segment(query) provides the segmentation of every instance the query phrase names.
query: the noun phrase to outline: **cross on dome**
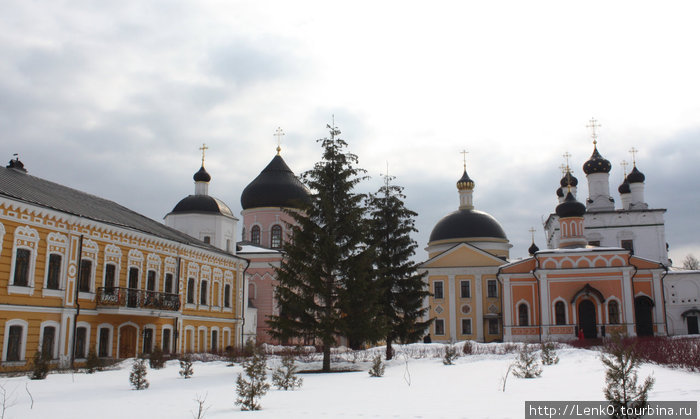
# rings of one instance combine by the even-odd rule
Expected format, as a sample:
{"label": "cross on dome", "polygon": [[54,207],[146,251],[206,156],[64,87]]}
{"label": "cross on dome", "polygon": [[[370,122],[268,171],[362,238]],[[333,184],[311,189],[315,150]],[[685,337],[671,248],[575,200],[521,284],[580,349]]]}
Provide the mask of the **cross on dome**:
{"label": "cross on dome", "polygon": [[272,135],[277,137],[277,154],[279,155],[281,151],[281,137],[285,135],[285,134],[281,128],[282,127],[278,127],[274,134]]}
{"label": "cross on dome", "polygon": [[601,126],[595,118],[590,118],[589,123],[586,127],[591,129],[591,136],[593,140],[594,145],[598,144],[597,143],[598,134],[596,130],[601,127]]}
{"label": "cross on dome", "polygon": [[465,150],[464,150],[459,153],[463,154],[463,159],[464,169],[466,172],[466,154],[470,153],[469,152]]}
{"label": "cross on dome", "polygon": [[204,166],[205,154],[205,152],[209,147],[208,148],[204,142],[201,147],[199,149],[202,153],[202,166]]}
{"label": "cross on dome", "polygon": [[620,164],[623,168],[623,171],[625,177],[626,175],[626,169],[629,164],[627,161],[623,160]]}
{"label": "cross on dome", "polygon": [[633,147],[628,151],[632,154],[633,160],[633,166],[636,166],[636,153],[637,153],[640,151],[634,147]]}

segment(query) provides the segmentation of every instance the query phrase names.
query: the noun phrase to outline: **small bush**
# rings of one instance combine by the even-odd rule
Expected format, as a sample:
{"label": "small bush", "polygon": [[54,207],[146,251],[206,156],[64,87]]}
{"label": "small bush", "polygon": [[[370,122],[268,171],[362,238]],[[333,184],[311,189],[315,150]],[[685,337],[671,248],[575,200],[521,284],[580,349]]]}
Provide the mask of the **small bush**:
{"label": "small bush", "polygon": [[34,356],[33,361],[33,368],[30,379],[35,380],[40,380],[45,379],[48,374],[49,370],[49,354],[43,354],[39,351],[37,351]]}
{"label": "small bush", "polygon": [[521,348],[516,359],[513,370],[513,374],[517,377],[524,378],[535,378],[540,376],[542,372],[542,369],[537,360],[535,352],[531,346],[526,343],[521,346]]}
{"label": "small bush", "polygon": [[153,369],[162,369],[165,365],[165,359],[163,351],[158,347],[149,355],[149,366]]}
{"label": "small bush", "polygon": [[559,363],[559,358],[556,352],[556,347],[554,343],[549,341],[547,342],[541,342],[541,359],[543,365],[551,365]]}
{"label": "small bush", "polygon": [[131,374],[130,372],[129,380],[133,389],[138,390],[146,389],[149,387],[149,383],[146,378],[147,372],[147,368],[144,359],[135,359],[133,364]]}
{"label": "small bush", "polygon": [[377,355],[373,360],[373,362],[372,366],[369,371],[369,375],[373,377],[382,377],[384,374],[385,370],[385,366],[383,362],[382,361],[381,355]]}
{"label": "small bush", "polygon": [[188,379],[193,375],[193,367],[191,357],[189,354],[183,354],[179,360],[180,368],[179,373],[183,378]]}
{"label": "small bush", "polygon": [[98,357],[94,347],[93,346],[88,353],[86,361],[86,372],[90,374],[94,373],[96,371],[101,371],[103,367],[102,360]]}
{"label": "small bush", "polygon": [[467,341],[464,343],[463,350],[463,354],[468,355],[472,355],[474,352],[474,346],[473,346],[471,341]]}
{"label": "small bush", "polygon": [[455,360],[458,356],[456,348],[452,345],[446,345],[444,354],[443,359],[443,364],[446,365],[453,365]]}
{"label": "small bush", "polygon": [[238,396],[234,405],[241,405],[241,410],[259,410],[261,407],[258,401],[269,390],[270,384],[266,382],[266,358],[264,352],[256,352],[252,357],[248,359],[243,363],[243,367],[246,378],[244,378],[244,374],[239,374],[236,381],[236,392]]}
{"label": "small bush", "polygon": [[272,382],[278,389],[291,390],[301,386],[303,382],[303,379],[297,376],[297,368],[295,364],[295,359],[293,355],[287,354],[282,357],[281,364],[272,374]]}

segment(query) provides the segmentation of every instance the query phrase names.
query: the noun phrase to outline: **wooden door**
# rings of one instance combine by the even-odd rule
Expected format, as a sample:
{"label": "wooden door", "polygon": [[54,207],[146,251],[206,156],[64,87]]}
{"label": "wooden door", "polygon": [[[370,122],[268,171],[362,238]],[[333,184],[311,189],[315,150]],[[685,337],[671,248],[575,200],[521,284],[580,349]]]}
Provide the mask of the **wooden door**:
{"label": "wooden door", "polygon": [[594,303],[590,300],[584,300],[580,302],[578,310],[579,320],[579,326],[583,333],[585,338],[597,338],[596,315],[596,308]]}
{"label": "wooden door", "polygon": [[637,336],[653,336],[653,329],[652,308],[654,304],[650,298],[645,296],[640,296],[635,298],[635,310],[636,330]]}
{"label": "wooden door", "polygon": [[690,316],[686,317],[688,328],[688,334],[699,334],[698,316]]}
{"label": "wooden door", "polygon": [[121,328],[119,334],[119,351],[118,358],[130,358],[136,356],[136,344],[137,332],[136,327],[127,325]]}

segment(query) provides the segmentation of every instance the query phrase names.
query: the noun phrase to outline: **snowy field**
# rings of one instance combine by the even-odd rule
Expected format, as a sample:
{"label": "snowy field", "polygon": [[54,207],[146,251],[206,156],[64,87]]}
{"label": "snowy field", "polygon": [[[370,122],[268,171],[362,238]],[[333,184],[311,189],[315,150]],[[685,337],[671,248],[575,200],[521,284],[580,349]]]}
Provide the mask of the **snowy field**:
{"label": "snowy field", "polygon": [[[225,362],[194,362],[194,376],[186,380],[179,376],[179,363],[171,360],[163,370],[148,370],[149,389],[139,391],[132,390],[129,385],[130,361],[123,362],[118,369],[90,374],[50,374],[45,380],[33,381],[26,377],[0,378],[0,382],[7,391],[5,418],[192,418],[197,406],[195,399],[206,397],[207,418],[241,417],[274,418],[519,418],[524,416],[525,400],[603,400],[604,369],[598,352],[581,349],[559,349],[558,354],[561,359],[559,364],[545,367],[541,378],[523,380],[510,375],[502,392],[502,378],[516,354],[460,356],[452,366],[444,366],[440,357],[409,358],[408,353],[415,357],[417,348],[427,348],[438,352],[443,345],[433,345],[398,347],[399,355],[387,364],[385,376],[374,379],[367,374],[371,362],[365,361],[334,363],[333,367],[353,367],[363,371],[325,374],[303,374],[304,386],[294,391],[284,391],[273,388],[261,399],[262,411],[243,412],[235,405],[235,378],[242,370],[240,366],[229,367]],[[645,363],[640,369],[640,381],[650,373],[657,379],[649,400],[700,400],[700,374]],[[301,369],[320,368],[320,362],[298,363]],[[279,364],[279,357],[269,357],[268,367],[273,368]],[[365,354],[364,359],[369,359],[372,354]]]}

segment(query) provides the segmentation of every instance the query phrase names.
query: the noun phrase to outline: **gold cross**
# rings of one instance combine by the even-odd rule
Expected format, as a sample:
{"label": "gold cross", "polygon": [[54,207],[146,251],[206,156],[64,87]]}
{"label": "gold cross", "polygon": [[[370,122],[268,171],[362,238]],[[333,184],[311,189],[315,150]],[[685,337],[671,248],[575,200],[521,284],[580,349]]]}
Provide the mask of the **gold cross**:
{"label": "gold cross", "polygon": [[627,167],[629,163],[626,161],[624,160],[620,163],[623,168],[623,172],[625,177],[626,177],[626,167]]}
{"label": "gold cross", "polygon": [[205,156],[205,152],[208,148],[204,142],[202,145],[203,146],[198,149],[202,151],[202,167],[204,164]]}
{"label": "gold cross", "polygon": [[601,127],[601,125],[597,123],[598,121],[594,118],[590,118],[588,126],[587,124],[587,128],[591,128],[593,141],[594,145],[598,144],[597,143],[598,134],[596,131],[596,129]]}
{"label": "gold cross", "polygon": [[632,154],[633,160],[633,166],[636,166],[636,154],[639,150],[634,147],[633,147],[628,151]]}
{"label": "gold cross", "polygon": [[569,159],[572,155],[567,151],[562,156],[565,158],[566,162],[566,170],[568,173],[569,169]]}
{"label": "gold cross", "polygon": [[470,153],[469,152],[465,150],[464,150],[459,153],[463,154],[464,169],[466,172],[466,154]]}
{"label": "gold cross", "polygon": [[281,146],[280,145],[281,141],[281,137],[285,135],[283,131],[279,126],[273,135],[277,137],[278,146],[277,144],[277,154],[279,155],[281,150]]}
{"label": "gold cross", "polygon": [[567,171],[568,171],[568,167],[565,165],[563,164],[559,166],[560,169],[562,173],[562,175],[566,175]]}

